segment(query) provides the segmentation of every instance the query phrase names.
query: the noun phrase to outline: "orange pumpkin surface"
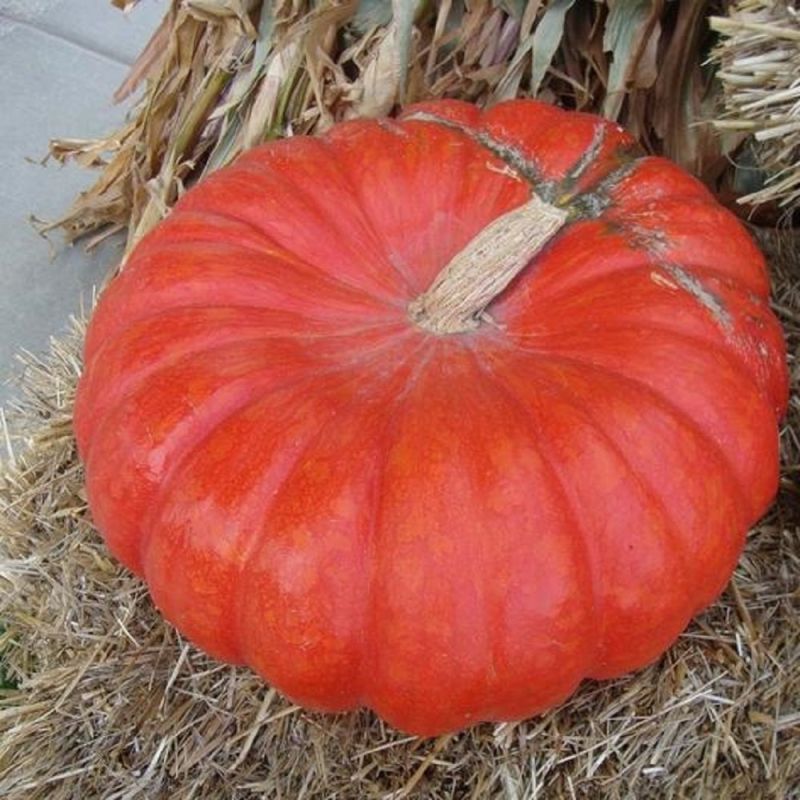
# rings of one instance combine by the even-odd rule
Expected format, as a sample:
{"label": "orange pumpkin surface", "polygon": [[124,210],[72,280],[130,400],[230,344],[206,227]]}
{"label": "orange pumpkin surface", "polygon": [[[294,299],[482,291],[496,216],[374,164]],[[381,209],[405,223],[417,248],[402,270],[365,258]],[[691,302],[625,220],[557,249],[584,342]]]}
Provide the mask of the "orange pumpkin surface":
{"label": "orange pumpkin surface", "polygon": [[[257,147],[186,194],[169,217],[137,246],[123,271],[101,298],[89,329],[74,421],[93,515],[113,554],[147,581],[156,605],[187,637],[218,659],[248,664],[296,702],[331,712],[367,705],[399,728],[423,735],[458,729],[479,720],[518,720],[566,699],[582,679],[614,677],[654,661],[728,582],[750,525],[765,511],[777,488],[777,422],[786,407],[787,380],[782,332],[768,305],[768,279],[762,257],[739,222],[697,181],[663,158],[642,156],[629,135],[605,120],[528,101],[509,101],[482,113],[469,104],[446,101],[409,108],[399,120],[344,122],[320,138],[298,137]],[[461,328],[438,330],[419,301],[460,252],[492,273],[494,237],[476,248],[480,234],[535,198],[557,215],[557,231],[512,254],[523,267],[493,301],[461,310]]]}

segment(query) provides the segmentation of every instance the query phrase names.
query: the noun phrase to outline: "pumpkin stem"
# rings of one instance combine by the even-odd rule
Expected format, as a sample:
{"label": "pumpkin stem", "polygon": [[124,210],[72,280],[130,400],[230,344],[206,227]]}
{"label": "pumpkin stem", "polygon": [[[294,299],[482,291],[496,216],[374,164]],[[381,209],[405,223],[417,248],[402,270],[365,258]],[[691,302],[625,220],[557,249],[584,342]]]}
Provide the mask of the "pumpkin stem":
{"label": "pumpkin stem", "polygon": [[408,311],[411,320],[422,329],[440,335],[466,332],[476,329],[487,306],[501,293],[563,225],[567,217],[567,211],[548,204],[534,194],[528,202],[496,219],[484,229],[444,267],[427,291],[409,303]]}

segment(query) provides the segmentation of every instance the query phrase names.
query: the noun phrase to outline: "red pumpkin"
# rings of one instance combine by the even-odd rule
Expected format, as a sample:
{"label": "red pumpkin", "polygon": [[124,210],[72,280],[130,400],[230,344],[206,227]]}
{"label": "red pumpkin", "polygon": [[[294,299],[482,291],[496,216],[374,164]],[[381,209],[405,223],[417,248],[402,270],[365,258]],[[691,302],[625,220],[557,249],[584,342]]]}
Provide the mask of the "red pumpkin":
{"label": "red pumpkin", "polygon": [[89,329],[75,420],[93,515],[114,554],[148,582],[155,604],[188,638],[221,660],[248,664],[287,695],[310,708],[337,711],[367,705],[398,727],[421,735],[453,730],[481,720],[513,720],[541,712],[567,697],[583,678],[610,678],[651,663],[726,586],[750,526],[768,506],[777,488],[777,421],[786,408],[787,380],[782,332],[769,307],[765,262],[738,221],[699,183],[663,158],[639,155],[630,136],[605,120],[528,101],[512,101],[483,113],[463,102],[441,102],[410,108],[399,121],[357,121],[338,125],[322,138],[297,137],[256,148],[185,195],[167,220],[142,242],[101,300]]}

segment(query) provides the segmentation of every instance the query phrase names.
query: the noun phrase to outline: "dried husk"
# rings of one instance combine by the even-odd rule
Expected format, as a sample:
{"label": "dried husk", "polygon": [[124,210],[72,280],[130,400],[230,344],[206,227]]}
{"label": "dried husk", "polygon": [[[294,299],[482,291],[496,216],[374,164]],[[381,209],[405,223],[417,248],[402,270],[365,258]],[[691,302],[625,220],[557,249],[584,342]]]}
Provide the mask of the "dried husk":
{"label": "dried husk", "polygon": [[491,2],[487,0],[446,0],[436,3],[407,0],[172,0],[164,21],[115,96],[123,100],[139,88],[143,94],[122,130],[100,141],[55,140],[51,154],[60,161],[73,158],[104,171],[96,184],[79,197],[67,214],[42,229],[62,228],[70,240],[107,228],[127,228],[129,248],[163,216],[189,183],[230,162],[243,149],[282,135],[320,132],[338,120],[394,113],[400,104],[441,97],[455,97],[485,105],[513,97],[533,96],[568,107],[602,113],[630,128],[648,150],[667,154],[713,185],[728,165],[724,155],[739,139],[719,139],[710,122],[716,109],[708,96],[712,78],[702,64],[707,57],[708,11],[724,12],[728,2],[696,0],[678,4],[659,0],[571,0]]}

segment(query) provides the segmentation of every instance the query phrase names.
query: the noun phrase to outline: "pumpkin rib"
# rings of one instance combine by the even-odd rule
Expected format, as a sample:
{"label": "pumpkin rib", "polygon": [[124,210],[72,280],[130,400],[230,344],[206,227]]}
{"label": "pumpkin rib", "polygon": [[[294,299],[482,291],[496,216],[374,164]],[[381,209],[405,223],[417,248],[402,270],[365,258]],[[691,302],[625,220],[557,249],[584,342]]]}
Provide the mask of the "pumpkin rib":
{"label": "pumpkin rib", "polygon": [[[304,336],[290,333],[277,333],[270,335],[259,334],[252,336],[246,336],[212,344],[205,342],[176,354],[170,353],[171,358],[149,363],[148,368],[129,372],[115,382],[101,404],[98,400],[93,405],[93,427],[100,431],[107,416],[113,413],[118,406],[128,401],[132,395],[139,391],[144,383],[166,371],[190,362],[199,356],[206,358],[209,353],[238,348],[244,344],[255,344],[270,341],[281,341],[294,342]],[[401,339],[412,334],[412,330],[394,334]],[[84,458],[88,459],[91,451],[91,442],[84,449]],[[342,368],[341,364],[332,363],[329,369],[334,372]],[[399,339],[395,339],[382,346],[393,346]],[[360,359],[362,363],[371,354],[362,354]],[[369,326],[377,333],[382,326]],[[354,342],[354,347],[360,348],[363,343]],[[91,375],[86,386],[92,388]],[[313,339],[327,340],[328,337],[320,336]],[[386,330],[386,336],[390,334],[392,330]],[[316,365],[316,370],[324,369]]]}
{"label": "pumpkin rib", "polygon": [[[555,391],[559,402],[572,409],[578,418],[598,435],[599,439],[617,462],[624,465],[626,472],[640,488],[641,496],[657,503],[665,529],[666,543],[674,545],[661,548],[666,557],[678,552],[676,570],[674,562],[671,574],[691,575],[691,580],[680,580],[684,600],[676,611],[682,609],[681,620],[676,637],[694,615],[708,606],[724,587],[715,580],[700,592],[696,588],[702,584],[702,572],[699,576],[696,570],[702,568],[694,565],[688,549],[689,544],[679,533],[681,526],[675,519],[649,478],[643,479],[638,477],[641,473],[623,449],[608,432],[606,428],[580,401],[585,400],[583,388],[578,398],[573,397],[568,389],[559,383],[543,378],[541,382],[548,392]],[[516,359],[497,361],[497,353],[486,353],[493,363],[499,381],[516,393],[519,382],[509,382],[507,374],[516,369],[515,365]],[[732,505],[738,531],[744,529],[745,510],[738,502]],[[621,673],[614,669],[613,673],[597,672],[597,660],[591,670],[587,670],[586,677],[597,679],[612,677]],[[599,624],[598,643],[607,636],[620,633],[620,626],[609,628]],[[596,588],[598,578],[603,571],[601,565],[594,559],[592,573]],[[623,672],[645,666],[649,661],[625,665]],[[691,588],[703,596],[703,600],[694,602],[691,596]],[[690,436],[700,443],[706,444],[693,430],[689,429]],[[744,538],[742,534],[737,537],[736,550],[741,550]],[[721,457],[715,452],[714,461],[726,471]],[[581,526],[580,534],[585,540],[588,536],[587,527]],[[729,574],[727,563],[723,568],[725,582]],[[659,413],[671,417],[671,412],[662,408]],[[602,591],[596,589],[598,598],[602,597]],[[593,551],[587,541],[587,550]],[[575,371],[581,371],[580,367],[574,366]],[[605,648],[610,646],[606,641]]]}
{"label": "pumpkin rib", "polygon": [[[214,306],[248,307],[255,310],[272,311],[279,310],[281,302],[292,306],[293,298],[276,283],[271,289],[278,297],[256,298],[259,302],[243,304],[233,297],[213,297],[215,276],[205,272],[205,283],[175,282],[164,289],[152,291],[154,301],[147,306],[141,304],[137,307],[130,304],[121,307],[125,291],[145,294],[132,280],[125,281],[126,272],[104,293],[105,305],[101,305],[93,318],[93,333],[87,337],[86,351],[90,359],[101,343],[132,325],[165,312],[182,309],[186,310]],[[287,309],[305,318],[309,324],[352,325],[353,320],[367,319],[371,325],[393,322],[405,316],[404,309],[373,306],[362,306],[353,298],[347,298],[347,304],[328,314],[328,318],[312,315],[311,310],[326,307],[318,302],[307,301],[306,307]],[[246,276],[245,283],[257,279],[253,276]],[[199,288],[207,297],[197,297]],[[110,290],[116,290],[112,296]]]}
{"label": "pumpkin rib", "polygon": [[[705,338],[695,334],[689,334],[664,324],[646,324],[635,321],[629,324],[612,324],[598,328],[598,332],[603,334],[632,332],[651,333],[661,333],[680,338],[716,356],[721,352],[725,353],[729,366],[734,367],[741,375],[749,380],[765,401],[772,409],[774,400],[766,385],[762,386],[758,381],[754,380],[753,372],[746,362],[743,350],[736,348],[729,337],[736,334],[727,334],[720,332],[720,339]],[[548,338],[557,340],[566,334],[580,334],[583,326],[579,323],[575,325],[542,333],[530,333],[514,331],[512,335],[514,339],[528,339],[542,343],[543,348],[540,352],[546,355]]]}
{"label": "pumpkin rib", "polygon": [[[662,392],[639,378],[626,375],[587,359],[548,352],[536,351],[517,346],[519,350],[530,353],[547,360],[569,363],[581,369],[588,369],[605,374],[612,378],[631,385],[663,405],[675,418],[680,420],[706,442],[707,446],[719,454],[722,462],[726,469],[730,470],[732,483],[737,489],[741,497],[749,496],[744,490],[744,486],[736,470],[733,466],[722,447],[694,421],[690,414],[681,408]],[[759,517],[749,508],[747,516],[753,522]]]}
{"label": "pumpkin rib", "polygon": [[443,127],[462,135],[467,139],[480,145],[506,165],[518,173],[528,184],[532,192],[536,192],[544,201],[551,202],[553,192],[553,182],[546,179],[535,159],[512,145],[501,142],[482,129],[470,128],[458,122],[434,115],[428,111],[414,111],[400,118],[402,123],[430,124]]}
{"label": "pumpkin rib", "polygon": [[650,203],[658,202],[664,199],[677,200],[704,199],[714,203],[714,196],[704,184],[663,156],[645,155],[638,161],[637,168],[613,189],[615,207],[637,208]]}
{"label": "pumpkin rib", "polygon": [[[678,552],[678,561],[681,568],[676,572],[690,573],[690,561],[686,544],[677,532],[679,527],[663,500],[651,483],[638,477],[638,472],[627,455],[599,421],[596,416],[577,403],[563,387],[547,379],[546,384],[549,391],[555,391],[561,403],[571,408],[595,433],[635,482],[644,497],[656,502],[660,510],[669,541],[673,546],[673,550],[665,546],[664,552]],[[593,661],[584,672],[585,677],[592,677],[602,649],[608,646],[605,639],[609,632],[606,623],[606,610],[599,584],[599,577],[602,572],[595,549],[589,543],[590,533],[584,525],[576,524],[575,528],[583,544],[592,578],[593,607],[600,619],[595,628],[597,632]],[[540,426],[532,411],[517,394],[514,385],[507,382],[504,372],[511,367],[498,362],[492,354],[486,354],[498,371],[489,373],[495,377],[497,385],[516,399],[516,403],[534,423],[534,435],[530,442],[535,443],[541,438]],[[685,599],[682,630],[694,612],[687,583],[683,581],[681,589]],[[564,482],[557,470],[553,467],[566,499],[567,506],[575,514],[572,498],[566,490]],[[538,444],[533,444],[539,452],[545,452]]]}
{"label": "pumpkin rib", "polygon": [[[275,521],[275,511],[288,495],[298,494],[293,486],[298,476],[298,470],[306,465],[315,448],[321,444],[334,425],[339,424],[345,431],[349,423],[359,436],[370,424],[355,425],[357,420],[367,414],[379,413],[377,428],[386,428],[381,418],[386,418],[388,405],[397,405],[396,389],[398,382],[407,385],[412,377],[403,377],[410,364],[413,373],[419,367],[420,359],[415,361],[421,349],[427,349],[427,343],[421,339],[415,346],[405,350],[393,364],[393,368],[387,375],[369,371],[370,391],[366,398],[360,389],[365,383],[364,369],[351,370],[352,392],[342,405],[332,408],[328,417],[303,444],[275,487],[267,505],[260,509],[260,517],[264,520],[265,528],[250,540],[240,561],[234,602],[231,608],[240,643],[252,639],[252,619],[248,622],[247,615],[254,609],[246,607],[252,595],[253,579],[246,574],[246,569],[253,570],[260,560],[259,555],[272,541],[267,527]],[[359,577],[364,578],[360,604],[361,614],[360,630],[350,630],[349,649],[356,654],[355,663],[347,672],[347,700],[343,702],[341,697],[336,699],[336,706],[351,708],[359,704],[364,693],[360,678],[365,651],[365,636],[370,613],[371,571],[369,552],[364,552]],[[367,480],[374,482],[381,471],[381,450],[377,442],[372,447],[375,469],[366,470],[349,479],[350,487],[355,481],[364,485]],[[256,664],[257,660],[243,647],[241,651],[247,663],[270,679],[264,664]],[[370,541],[372,520],[369,524],[362,527],[358,538],[362,543]],[[299,667],[308,656],[298,653],[293,662]],[[256,652],[266,652],[263,642],[255,647]],[[321,538],[325,534],[309,528],[311,534]],[[273,634],[282,635],[281,626],[275,625]],[[313,701],[306,697],[303,702],[320,705],[320,700]],[[275,679],[275,683],[280,686],[281,680]]]}
{"label": "pumpkin rib", "polygon": [[[356,194],[367,215],[378,230],[390,260],[410,276],[413,292],[406,300],[411,301],[429,287],[437,272],[494,220],[525,202],[530,193],[529,185],[505,172],[504,164],[471,140],[441,126],[360,121],[346,123],[327,136],[333,154],[342,169],[353,173],[351,180],[357,187]],[[395,181],[396,200],[384,187]],[[411,205],[401,198],[420,196],[420,202]]]}
{"label": "pumpkin rib", "polygon": [[[373,612],[382,614],[384,631],[375,642],[379,668],[372,671],[379,688],[371,706],[393,724],[427,736],[476,722],[475,712],[485,714],[502,705],[503,718],[517,718],[557,700],[575,687],[565,685],[562,669],[538,676],[528,695],[524,676],[536,668],[532,655],[524,675],[518,661],[527,651],[553,662],[564,656],[571,662],[584,660],[573,652],[582,645],[571,632],[585,632],[583,587],[589,581],[582,571],[581,542],[555,534],[568,528],[558,508],[550,505],[560,490],[544,464],[522,441],[497,433],[509,445],[506,456],[523,455],[522,462],[509,462],[517,478],[541,476],[544,482],[523,490],[518,480],[511,491],[524,517],[541,526],[540,544],[528,548],[519,517],[504,503],[506,475],[501,463],[490,457],[497,425],[481,422],[479,451],[466,435],[449,445],[450,434],[484,409],[510,433],[524,431],[526,422],[509,413],[514,406],[496,407],[500,397],[482,379],[459,340],[441,338],[436,360],[419,384],[401,422],[401,449],[393,448],[390,460],[390,479],[399,479],[382,523],[384,531],[399,523],[401,534],[380,542],[382,601]],[[477,590],[480,578],[479,547],[484,546],[498,569],[508,564],[509,583],[486,582],[503,595],[513,636],[504,642],[502,667],[508,683],[497,682],[489,695],[486,682],[492,679],[484,650],[483,603]],[[447,702],[429,681],[445,675],[452,662],[451,700]],[[420,505],[405,507],[417,488],[437,505],[422,512]],[[408,460],[428,440],[432,449],[422,451],[433,472],[420,465],[414,470]],[[454,403],[448,385],[459,374],[477,391],[464,388]],[[570,603],[564,626],[554,624],[551,611]],[[492,491],[496,510],[482,509],[483,488]],[[449,610],[458,614],[458,634],[443,623]],[[434,539],[421,535],[416,523],[406,519],[406,513],[436,534]],[[461,486],[469,494],[449,500],[448,487]],[[476,527],[466,527],[472,502],[476,502]],[[503,532],[502,540],[492,545],[493,519]],[[504,559],[503,553],[527,552],[529,560]],[[431,399],[441,426],[425,415]],[[570,581],[551,580],[553,567]],[[538,636],[527,648],[519,636]],[[535,591],[539,569],[543,580],[539,591]],[[438,567],[424,561],[428,552]],[[430,586],[430,596],[416,587]],[[457,653],[449,651],[447,641],[452,641]],[[457,509],[466,503],[466,517]],[[531,492],[543,502],[530,501]]]}
{"label": "pumpkin rib", "polygon": [[[686,543],[678,533],[679,525],[665,503],[663,498],[652,484],[652,480],[642,476],[621,444],[616,441],[598,417],[585,407],[581,409],[558,384],[553,384],[565,404],[570,405],[599,434],[599,438],[606,443],[612,453],[622,462],[633,481],[652,502],[659,508],[665,524],[663,529],[672,548],[664,547],[665,552],[675,552],[680,568],[678,572],[684,574],[692,572]],[[682,581],[680,588],[685,597],[686,612],[681,627],[681,631],[691,618],[693,610],[686,581]]]}
{"label": "pumpkin rib", "polygon": [[[357,373],[363,372],[365,364],[361,363],[356,371],[352,370],[349,365],[335,365],[327,369],[312,368],[310,373],[302,374],[258,390],[216,419],[198,440],[191,441],[191,435],[184,431],[181,437],[188,446],[177,455],[173,454],[172,463],[160,479],[157,492],[150,501],[150,510],[142,525],[145,530],[139,541],[140,549],[144,551],[153,532],[154,524],[174,484],[181,476],[182,471],[193,456],[206,445],[211,438],[225,425],[230,425],[236,417],[263,403],[267,404],[276,393],[285,393],[293,389],[298,389],[304,385],[313,385],[332,377],[339,378],[334,385],[338,388],[357,383]],[[390,340],[383,349],[391,349],[396,347],[396,342]],[[381,358],[385,353],[374,354],[374,360],[379,363]]]}
{"label": "pumpkin rib", "polygon": [[[724,324],[688,290],[676,283],[672,287],[662,284],[658,291],[663,292],[658,299],[666,304],[676,304],[675,312],[698,312],[701,319],[710,320],[721,337],[721,341],[730,344],[730,336],[735,336],[736,323],[740,321],[730,314],[731,325]],[[660,277],[664,282],[671,279],[670,273],[654,277],[652,268],[646,275],[644,269],[630,268],[610,274],[601,275],[594,279],[581,282],[580,287],[586,292],[596,289],[602,289],[606,283],[613,290],[615,284],[623,277],[634,278],[656,284]],[[522,310],[512,307],[508,317],[508,325],[525,324],[523,314],[527,312],[534,319],[537,312],[536,308],[526,308]],[[573,296],[572,286],[552,297],[563,300],[565,296]],[[767,311],[770,307],[758,297],[758,302],[751,303],[760,311]],[[750,302],[750,294],[726,287],[732,293],[736,292],[743,301]],[[625,314],[626,304],[622,303],[618,313]],[[576,330],[580,329],[585,323],[581,321],[574,324]],[[636,326],[649,327],[649,323],[636,322]],[[692,300],[692,305],[687,306],[686,299]],[[650,289],[650,284],[645,282],[643,287]],[[663,323],[656,323],[656,327],[663,327]],[[720,304],[725,305],[724,300],[719,298]],[[559,328],[560,332],[570,328]]]}
{"label": "pumpkin rib", "polygon": [[[545,449],[539,445],[540,436],[539,423],[529,407],[506,380],[493,371],[490,360],[491,355],[485,353],[479,354],[470,346],[470,351],[479,370],[494,380],[494,389],[502,394],[511,404],[519,409],[526,421],[525,426],[534,433],[529,442],[531,446],[538,454],[547,471],[552,477],[559,488],[564,507],[578,534],[582,547],[586,569],[591,578],[591,613],[587,613],[587,617],[599,621],[596,627],[603,631],[605,620],[605,610],[599,590],[597,565],[595,555],[589,544],[585,529],[580,523],[580,516],[571,499],[562,476]],[[596,660],[599,649],[600,637],[596,637],[591,658],[587,667]],[[587,675],[588,669],[584,668],[583,675]],[[491,721],[489,717],[482,721]]]}
{"label": "pumpkin rib", "polygon": [[[267,395],[261,395],[221,419],[196,446],[185,452],[180,462],[168,475],[153,500],[153,510],[145,523],[140,541],[142,562],[146,580],[153,585],[163,585],[163,581],[154,580],[153,570],[161,564],[154,558],[155,548],[163,546],[165,535],[154,536],[155,527],[175,500],[172,491],[194,463],[200,461],[204,447],[226,426],[234,425],[240,416],[260,407],[259,419],[272,413],[271,402],[275,392],[271,392]],[[272,505],[287,476],[313,440],[337,417],[337,407],[333,404],[326,409],[325,419],[319,423],[316,414],[302,414],[293,406],[288,406],[288,412],[282,422],[295,421],[299,417],[312,423],[304,432],[304,440],[285,462],[263,471],[252,485],[248,486],[244,497],[239,498],[238,510],[247,509],[245,519],[263,519],[265,511]],[[223,646],[225,658],[240,663],[249,663],[250,659],[242,649],[242,627],[229,615],[234,606],[234,598],[241,595],[242,588],[235,576],[241,574],[241,564],[229,560],[222,568],[231,571],[221,591],[229,593],[219,611],[220,619],[228,622]],[[249,531],[239,526],[234,539],[236,546],[241,544],[240,538],[246,532],[245,554],[251,555],[251,545],[263,542],[263,529],[255,523]],[[191,550],[183,542],[196,542],[189,533],[184,531],[173,546],[179,551]],[[154,598],[165,616],[170,620],[173,614],[164,607],[170,605],[167,594]],[[336,384],[338,390],[347,387],[351,389],[350,399],[354,395],[352,374]],[[306,386],[313,388],[319,381],[319,375],[308,375],[305,380]],[[167,593],[174,592],[175,585],[173,581],[166,588]],[[291,383],[278,390],[284,392],[294,387]],[[201,642],[204,648],[211,649],[208,642]],[[293,437],[297,437],[297,430],[292,430]]]}
{"label": "pumpkin rib", "polygon": [[[766,388],[761,386],[751,370],[743,360],[741,353],[735,346],[735,342],[730,337],[737,337],[736,332],[730,333],[719,331],[722,337],[715,348],[715,342],[693,333],[688,333],[661,323],[647,323],[633,322],[629,324],[616,324],[601,328],[603,333],[633,333],[637,331],[659,333],[684,341],[696,349],[701,349],[718,359],[723,356],[727,365],[734,370],[761,395],[765,403],[770,407],[777,418],[781,415]],[[537,340],[547,344],[549,336],[557,345],[564,334],[581,334],[581,325],[559,329],[557,332],[533,333],[512,330],[510,324],[507,328],[509,342],[519,339]],[[542,350],[533,352],[550,352]]]}
{"label": "pumpkin rib", "polygon": [[[747,234],[742,231],[738,222],[732,214],[720,216],[720,209],[711,201],[702,198],[686,200],[667,196],[639,211],[619,206],[605,216],[606,221],[623,232],[633,247],[647,254],[654,262],[689,269],[698,257],[698,252],[704,253],[703,258],[711,258],[714,264],[704,264],[705,268],[719,273],[721,278],[736,280],[754,294],[767,301],[770,294],[769,278],[763,257]],[[739,247],[730,261],[721,257],[719,252],[704,252],[706,230],[698,224],[698,220],[708,226],[714,225],[720,227],[727,223],[726,239],[738,240]],[[750,250],[750,257],[742,260],[742,249]],[[687,207],[696,213],[686,219]],[[717,219],[708,219],[711,214],[719,215]],[[723,239],[724,247],[728,242]]]}
{"label": "pumpkin rib", "polygon": [[[375,251],[383,257],[382,262],[399,278],[406,291],[411,292],[412,288],[404,274],[400,272],[386,255],[381,237],[377,236],[371,220],[365,213],[357,194],[352,191],[352,182],[346,178],[335,158],[331,158],[329,143],[323,138],[313,140],[320,146],[327,151],[324,163],[342,177],[343,185],[349,190],[354,205],[361,213],[361,227],[372,238]],[[331,209],[318,204],[318,199],[323,193],[312,194],[305,188],[293,183],[293,188],[302,199],[303,203],[317,216],[322,220],[331,218]],[[253,160],[240,159],[232,169],[275,179],[280,174]],[[337,235],[344,240],[348,239],[352,232],[333,228]],[[334,270],[329,272],[318,266],[317,267],[322,273],[339,280]],[[274,236],[264,231],[265,236],[274,240]],[[395,292],[387,289],[390,297]],[[373,293],[362,287],[361,291]],[[333,218],[338,219],[339,214],[334,214]],[[303,262],[308,259],[298,256]]]}
{"label": "pumpkin rib", "polygon": [[[560,286],[556,283],[555,287],[546,287],[536,286],[534,290],[549,301],[557,301],[563,297],[576,291],[583,291],[608,280],[612,280],[626,273],[634,273],[638,271],[661,269],[667,262],[654,260],[651,255],[642,250],[642,262],[634,265],[628,265],[597,274],[589,274]],[[716,278],[729,287],[731,291],[739,293],[742,297],[749,298],[756,296],[761,304],[766,305],[768,299],[753,292],[751,287],[747,286],[739,279],[726,272],[707,266],[683,263],[676,266],[694,275],[698,272],[712,279]],[[535,272],[537,266],[535,260],[526,269]],[[524,272],[520,279],[527,279]],[[567,231],[569,226],[565,226],[564,231]],[[534,277],[530,274],[528,280]]]}
{"label": "pumpkin rib", "polygon": [[[255,381],[254,389],[232,408],[221,411],[199,439],[192,440],[197,434],[197,428],[205,421],[200,409],[213,403],[225,386],[216,389],[208,396],[203,405],[192,408],[192,424],[183,430],[175,426],[164,438],[162,445],[169,448],[171,464],[159,478],[158,491],[150,498],[149,509],[155,507],[163,493],[167,491],[184,463],[191,455],[192,450],[202,446],[227,419],[262,401],[266,394],[285,391],[292,386],[299,386],[303,383],[336,375],[349,365],[334,364],[325,370],[312,363],[303,368],[312,370],[311,374],[292,375],[289,379],[264,384],[259,378],[266,380],[270,374],[267,367],[260,373],[249,373],[236,380],[244,386]],[[123,404],[131,399],[117,405],[115,413],[107,414],[90,440],[82,455],[85,463],[91,465],[91,453],[96,442],[101,440],[106,430],[122,412]],[[389,349],[397,344],[393,341],[388,341],[384,349]],[[141,564],[141,553],[133,556],[137,564]],[[381,353],[376,353],[373,358],[380,361]],[[146,391],[146,386],[140,386],[138,392]],[[141,552],[141,539],[136,544]],[[202,351],[192,357],[203,356]]]}
{"label": "pumpkin rib", "polygon": [[[168,307],[149,315],[136,318],[127,325],[104,337],[101,344],[85,360],[85,369],[89,369],[98,358],[103,358],[117,347],[120,339],[130,334],[132,329],[146,326],[194,311],[217,311],[230,310],[236,312],[261,312],[296,317],[292,320],[286,320],[287,329],[284,334],[275,330],[274,335],[306,340],[325,340],[360,336],[365,333],[376,332],[383,328],[397,327],[404,323],[388,317],[384,321],[361,325],[343,329],[334,322],[320,319],[311,319],[293,311],[281,311],[272,307],[229,304],[208,305],[204,303],[200,304]],[[291,329],[292,324],[298,326],[311,324],[331,327],[330,331],[307,331]],[[239,340],[229,339],[227,343]],[[250,340],[250,336],[241,340]]]}
{"label": "pumpkin rib", "polygon": [[[459,133],[484,147],[527,181],[531,190],[547,202],[570,209],[573,222],[600,218],[607,209],[616,205],[612,193],[631,175],[646,156],[631,156],[633,142],[617,144],[611,152],[601,155],[609,125],[598,119],[590,145],[576,160],[560,179],[545,178],[542,167],[534,153],[524,151],[516,144],[499,138],[487,128],[486,114],[482,115],[476,127],[437,116],[429,111],[413,111],[401,121],[437,124]],[[595,176],[588,184],[573,192],[580,179],[600,161],[622,162],[608,171]]]}
{"label": "pumpkin rib", "polygon": [[[320,288],[331,289],[335,287],[346,290],[369,300],[379,307],[398,308],[400,303],[392,299],[390,291],[386,296],[381,296],[368,288],[345,281],[335,272],[326,270],[290,250],[249,221],[243,219],[243,223],[248,225],[264,239],[265,245],[271,244],[274,249],[270,250],[266,246],[262,249],[240,241],[233,243],[229,242],[219,243],[211,239],[186,240],[178,242],[156,242],[138,258],[144,260],[173,250],[180,251],[190,244],[222,247],[223,249],[239,250],[283,262],[288,268],[295,269],[300,265],[305,269],[307,278],[317,278],[320,283]],[[203,213],[234,221],[239,219],[220,210],[203,209]],[[137,259],[135,253],[126,266],[126,270],[136,269]],[[180,214],[182,209],[176,208],[174,215]],[[193,212],[198,211],[192,207]]]}
{"label": "pumpkin rib", "polygon": [[384,458],[379,460],[379,465],[373,478],[375,495],[372,505],[371,525],[367,541],[368,554],[365,562],[367,566],[366,616],[365,620],[361,662],[358,668],[358,672],[361,694],[358,704],[372,708],[372,682],[377,679],[376,670],[372,668],[372,656],[370,643],[376,640],[375,632],[376,624],[375,614],[371,612],[374,607],[376,587],[375,583],[378,546],[378,539],[381,528],[379,521],[383,505],[383,499],[380,489],[385,480],[388,467],[388,458],[387,453],[391,452],[391,445],[397,433],[398,420],[402,415],[402,409],[419,377],[427,367],[435,349],[429,346],[423,346],[422,356],[413,367],[405,385],[393,404],[390,412],[388,408],[386,414],[387,420],[381,441]]}
{"label": "pumpkin rib", "polygon": [[394,259],[389,257],[389,249],[386,242],[364,204],[362,197],[355,183],[342,167],[338,158],[338,151],[334,142],[323,136],[319,140],[329,154],[330,163],[336,170],[350,190],[357,206],[361,212],[365,225],[373,236],[380,249],[384,254],[386,264],[400,277],[404,284],[410,298],[416,292],[416,282],[412,274],[407,274]]}
{"label": "pumpkin rib", "polygon": [[[172,463],[159,477],[158,491],[150,500],[148,508],[152,508],[161,490],[163,490],[175,471],[189,454],[189,449],[201,444],[206,437],[212,435],[217,426],[222,423],[225,415],[230,415],[258,402],[263,395],[264,386],[262,382],[272,373],[263,368],[260,372],[250,372],[212,391],[201,406],[195,406],[192,410],[192,424],[183,430],[177,423],[161,441],[161,446],[167,448]],[[114,431],[118,428],[115,423],[129,399],[117,406],[113,412],[105,416],[87,445],[83,449],[82,456],[89,472],[93,471],[92,456],[98,442],[104,441],[107,430]],[[208,415],[209,406],[215,407],[222,393],[240,385],[251,390],[231,409],[224,409],[214,412],[219,415],[210,423],[210,427],[197,442],[192,442],[192,437],[197,435],[198,426],[203,431],[202,423],[209,424]],[[308,375],[296,376],[268,386],[270,391],[279,391],[308,379]],[[138,574],[142,573],[140,556],[137,551],[124,561]],[[113,529],[113,519],[105,534],[112,544],[117,537]],[[198,413],[202,408],[206,409],[205,416]],[[89,486],[91,494],[94,483],[90,480]],[[130,399],[135,399],[135,392]]]}
{"label": "pumpkin rib", "polygon": [[[229,611],[233,620],[234,637],[238,645],[240,656],[246,663],[252,664],[252,657],[245,657],[242,642],[247,642],[249,625],[246,619],[245,604],[248,587],[245,571],[259,547],[264,545],[270,534],[264,530],[251,536],[245,548],[237,570],[237,580],[230,599]],[[359,399],[355,390],[344,408],[334,409],[308,437],[294,454],[293,458],[286,468],[272,495],[267,498],[266,505],[260,509],[262,518],[266,521],[279,499],[283,489],[292,480],[292,475],[300,465],[302,460],[327,432],[332,424],[338,422],[352,410],[352,405]]]}

